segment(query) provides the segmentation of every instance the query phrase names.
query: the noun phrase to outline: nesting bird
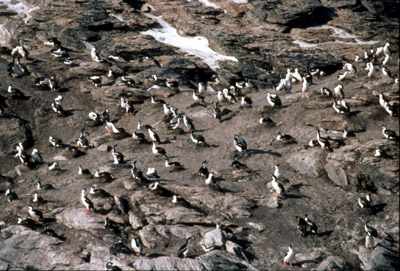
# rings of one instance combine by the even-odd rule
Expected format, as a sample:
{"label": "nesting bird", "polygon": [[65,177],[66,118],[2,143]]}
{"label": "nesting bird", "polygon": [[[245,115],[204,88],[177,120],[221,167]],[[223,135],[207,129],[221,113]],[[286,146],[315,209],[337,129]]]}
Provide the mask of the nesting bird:
{"label": "nesting bird", "polygon": [[234,138],[234,146],[238,152],[242,152],[247,150],[247,144],[245,140],[238,135],[235,135]]}

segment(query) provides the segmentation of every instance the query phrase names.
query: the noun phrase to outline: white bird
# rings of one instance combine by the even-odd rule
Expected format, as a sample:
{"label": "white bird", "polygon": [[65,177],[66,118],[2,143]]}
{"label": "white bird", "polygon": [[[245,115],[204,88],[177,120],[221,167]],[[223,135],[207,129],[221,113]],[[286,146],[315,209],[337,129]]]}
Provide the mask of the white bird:
{"label": "white bird", "polygon": [[56,162],[52,162],[54,163],[49,163],[48,170],[51,171],[59,170],[60,169],[58,163]]}
{"label": "white bird", "polygon": [[273,175],[279,180],[284,178],[284,175],[282,171],[279,167],[279,165],[275,165],[274,167],[274,171]]}
{"label": "white bird", "polygon": [[285,79],[281,79],[280,83],[279,84],[276,88],[277,91],[282,91],[280,90],[289,91],[292,89],[291,80],[286,78]]}
{"label": "white bird", "polygon": [[341,84],[340,84],[334,88],[334,93],[336,98],[343,99],[344,99],[343,85]]}
{"label": "white bird", "polygon": [[220,102],[226,101],[225,97],[224,96],[222,91],[220,89],[217,93],[217,98],[219,103]]}
{"label": "white bird", "polygon": [[302,90],[302,92],[304,92],[308,91],[311,84],[309,84],[311,83],[307,81],[305,77],[303,77]]}
{"label": "white bird", "polygon": [[391,51],[390,53],[390,43],[386,43],[384,47],[383,48],[383,53],[386,55],[390,55]]}
{"label": "white bird", "polygon": [[171,113],[172,113],[170,109],[167,104],[163,104],[163,111],[165,115],[167,115]]}
{"label": "white bird", "polygon": [[343,67],[343,69],[347,70],[347,72],[348,70],[350,74],[353,74],[357,72],[357,70],[355,66],[353,64],[349,63],[345,63]]}
{"label": "white bird", "polygon": [[349,73],[349,71],[345,71],[343,74],[339,74],[337,77],[338,81],[340,82],[347,78],[347,76]]}
{"label": "white bird", "polygon": [[292,246],[289,246],[288,249],[288,251],[285,256],[283,260],[284,265],[286,268],[288,263],[289,264],[291,268],[292,266],[293,268],[293,261],[295,257],[294,250],[293,252]]}
{"label": "white bird", "polygon": [[370,78],[374,76],[376,72],[376,69],[372,62],[368,62],[367,64],[367,68],[366,69],[368,72],[367,76]]}
{"label": "white bird", "polygon": [[97,51],[95,47],[94,46],[91,50],[91,57],[93,61],[97,63],[102,62],[102,61],[99,57],[97,53]]}
{"label": "white bird", "polygon": [[106,126],[105,126],[107,130],[110,134],[114,134],[121,133],[121,132],[122,131],[117,128],[116,127],[113,123],[109,121],[105,121]]}
{"label": "white bird", "polygon": [[297,67],[296,69],[295,67],[295,72],[291,74],[293,78],[294,80],[295,78],[294,83],[297,79],[298,82],[300,82],[302,81],[302,77],[299,72]]}
{"label": "white bird", "polygon": [[390,55],[389,54],[385,54],[385,57],[383,61],[382,62],[383,67],[384,66],[388,64],[390,61]]}

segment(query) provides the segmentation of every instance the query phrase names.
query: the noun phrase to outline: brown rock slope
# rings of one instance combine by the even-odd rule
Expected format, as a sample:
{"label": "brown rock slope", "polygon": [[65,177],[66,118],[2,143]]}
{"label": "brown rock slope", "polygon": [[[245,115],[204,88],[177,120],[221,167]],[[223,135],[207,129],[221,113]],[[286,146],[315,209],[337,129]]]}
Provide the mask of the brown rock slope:
{"label": "brown rock slope", "polygon": [[[399,85],[393,81],[398,75],[398,19],[392,17],[389,0],[377,6],[371,1],[362,1],[361,5],[353,5],[353,1],[250,1],[246,4],[237,4],[232,1],[214,1],[220,8],[206,7],[197,1],[47,1],[26,25],[21,25],[13,45],[22,44],[31,54],[20,61],[31,73],[20,78],[8,75],[7,66],[13,60],[7,48],[1,49],[0,63],[2,79],[0,83],[0,188],[2,195],[10,187],[20,198],[9,203],[4,195],[1,199],[0,268],[73,269],[103,269],[110,262],[124,269],[150,270],[283,269],[283,258],[290,244],[296,253],[293,263],[297,268],[327,270],[338,268],[342,270],[394,270],[398,268],[399,218],[399,141],[387,139],[382,134],[382,124],[399,134],[398,116],[389,116],[379,103],[379,93],[398,107]],[[201,60],[139,33],[159,26],[148,14],[162,17],[183,35],[201,35],[207,37],[213,50],[228,56],[235,56],[239,61],[219,62],[220,69],[213,70]],[[202,135],[206,143],[195,145],[181,120],[180,129],[168,130],[162,105],[150,102],[152,94],[191,119],[196,129],[195,135]],[[341,82],[351,112],[343,114],[336,113],[332,106],[334,98],[321,96],[320,89],[326,87],[332,90],[339,84],[337,78],[345,62],[352,62],[358,71]],[[328,75],[313,77],[314,84],[303,94],[301,83],[294,83],[290,92],[277,92],[275,88],[288,69],[298,68],[301,74],[306,75],[307,67],[323,69]],[[390,41],[391,59],[387,66],[394,75],[392,79],[382,74],[380,66],[384,56],[379,56],[374,63],[377,72],[369,79],[364,61],[354,62],[354,57]],[[218,91],[237,82],[250,82],[240,91],[254,102],[251,107],[235,103],[219,102],[223,114],[221,123],[212,117]],[[165,157],[153,155],[148,130],[138,130],[138,121],[153,128],[170,160],[183,164],[183,171],[165,167]],[[45,160],[41,164],[25,166],[15,157],[19,141],[29,155],[36,148]],[[76,63],[69,65],[50,54],[52,48],[43,42],[52,37],[57,38]],[[318,225],[318,234],[300,235],[295,217],[307,214]],[[102,122],[89,119],[90,111],[101,115],[107,108],[110,122],[126,131],[111,135]],[[286,192],[277,199],[271,187],[274,166],[278,164],[284,175],[282,182]],[[17,223],[17,216],[28,218],[28,204],[44,214],[40,223],[24,227]],[[364,225],[367,220],[378,232],[373,252],[365,248]],[[192,98],[195,83],[206,83],[215,89],[204,94],[205,102],[197,105]],[[52,76],[59,82],[58,91],[44,90],[35,85],[35,78]],[[316,128],[330,143],[332,151],[309,146],[309,142],[316,139]],[[157,83],[152,75],[180,83],[178,87],[147,90]],[[218,185],[208,185],[198,172],[204,160]],[[272,108],[267,101],[266,91],[279,94],[283,108]],[[373,195],[372,209],[360,209],[357,199],[369,193]],[[233,144],[235,134],[247,141],[247,151],[238,154]],[[85,188],[95,210],[87,213],[81,201],[81,190]],[[190,236],[192,240],[186,259],[176,257],[178,250]],[[89,147],[74,147],[83,128],[88,134]],[[51,105],[58,95],[62,95],[63,117],[54,112]],[[124,155],[124,163],[115,166],[112,151],[114,145]],[[131,171],[134,160],[146,178],[139,181],[132,177]],[[139,238],[143,247],[140,256],[131,247],[131,238]],[[132,102],[133,111],[127,114],[120,105],[122,97]],[[277,141],[278,132],[295,137],[295,142]],[[53,190],[37,190],[37,181],[55,186]],[[93,46],[103,61],[96,64],[90,57]],[[10,84],[23,92],[23,97],[6,92]],[[51,146],[49,136],[63,140],[60,148]],[[156,168],[159,178],[146,177],[147,168]],[[235,155],[247,168],[232,168]],[[49,171],[47,163],[58,161],[60,170]],[[131,138],[134,131],[145,135],[144,141]],[[31,202],[36,191],[46,203]],[[271,118],[274,124],[258,123],[261,116]],[[111,178],[94,176],[96,171],[111,173]],[[105,190],[96,194],[88,193],[93,185]],[[117,249],[118,240],[129,248],[124,253]],[[92,175],[78,175],[79,166],[90,171]],[[377,148],[386,151],[387,157],[374,156]],[[103,79],[95,87],[92,76],[99,76]],[[301,48],[294,40],[314,45]],[[161,185],[154,190],[148,187],[156,181]],[[122,83],[122,77],[131,79],[130,83]],[[178,203],[172,202],[173,195],[178,195]],[[326,23],[328,28],[312,28]],[[343,138],[343,130],[353,134]],[[113,221],[105,227],[106,217]],[[205,244],[209,251],[203,251],[201,244]],[[334,32],[340,28],[348,34]]]}

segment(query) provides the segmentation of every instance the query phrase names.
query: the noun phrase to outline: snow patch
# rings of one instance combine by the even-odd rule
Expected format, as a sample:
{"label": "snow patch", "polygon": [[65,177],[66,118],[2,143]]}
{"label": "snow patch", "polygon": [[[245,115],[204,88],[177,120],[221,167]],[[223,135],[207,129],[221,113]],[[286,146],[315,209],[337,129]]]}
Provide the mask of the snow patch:
{"label": "snow patch", "polygon": [[208,39],[202,36],[186,37],[179,35],[177,30],[161,18],[163,16],[155,16],[147,13],[147,16],[155,20],[159,23],[161,27],[148,30],[139,33],[146,35],[150,35],[158,41],[179,48],[183,52],[189,55],[193,55],[201,59],[213,70],[219,69],[218,61],[231,61],[238,62],[237,58],[233,56],[226,56],[218,53],[213,50],[209,47]]}

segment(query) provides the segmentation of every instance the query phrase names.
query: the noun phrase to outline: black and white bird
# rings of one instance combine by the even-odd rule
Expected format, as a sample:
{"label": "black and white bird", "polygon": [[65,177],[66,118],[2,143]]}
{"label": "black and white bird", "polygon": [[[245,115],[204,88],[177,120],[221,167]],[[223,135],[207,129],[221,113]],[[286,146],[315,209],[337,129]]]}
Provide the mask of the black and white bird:
{"label": "black and white bird", "polygon": [[169,198],[173,196],[173,193],[165,187],[161,186],[159,182],[155,182],[149,185],[149,189],[155,194],[159,196],[161,196]]}
{"label": "black and white bird", "polygon": [[378,233],[376,229],[369,225],[369,222],[371,221],[366,221],[364,226],[364,230],[367,234],[372,236],[373,237],[377,238],[378,237]]}
{"label": "black and white bird", "polygon": [[62,117],[65,116],[65,112],[62,106],[62,105],[54,103],[51,103],[51,105],[53,112],[55,112],[58,116]]}
{"label": "black and white bird", "polygon": [[31,162],[35,164],[39,164],[43,162],[43,160],[40,154],[39,153],[38,148],[37,150],[36,148],[32,150],[31,157]]}
{"label": "black and white bird", "polygon": [[282,107],[282,103],[281,100],[277,94],[273,94],[268,92],[267,95],[267,102],[273,107],[281,108]]}
{"label": "black and white bird", "polygon": [[216,120],[216,121],[221,122],[222,117],[222,113],[219,107],[218,103],[216,103],[213,110],[213,115]]}
{"label": "black and white bird", "polygon": [[368,72],[367,76],[370,77],[368,78],[374,77],[375,73],[376,73],[376,69],[372,61],[370,62],[368,62],[365,70],[369,71]]}
{"label": "black and white bird", "polygon": [[92,47],[91,51],[91,55],[92,61],[96,62],[97,63],[102,62],[103,60],[99,58],[98,53],[97,55],[97,51],[95,47]]}
{"label": "black and white bird", "polygon": [[86,207],[86,212],[94,211],[94,205],[91,200],[90,200],[86,194],[86,189],[83,189],[81,192],[81,200],[82,204]]}
{"label": "black and white bird", "polygon": [[94,184],[94,185],[91,186],[89,193],[95,196],[104,198],[111,197],[113,196],[103,189],[99,188],[98,186]]}
{"label": "black and white bird", "polygon": [[192,121],[189,117],[186,116],[186,114],[183,114],[183,119],[185,127],[186,125],[187,130],[184,132],[190,132],[195,130],[195,127]]}
{"label": "black and white bird", "polygon": [[60,168],[58,162],[54,161],[56,162],[49,162],[48,165],[48,170],[51,171],[55,171],[60,170]]}
{"label": "black and white bird", "polygon": [[9,63],[7,66],[7,71],[9,75],[15,78],[20,78],[22,77],[30,74],[26,66],[20,63],[20,57],[14,55],[13,58],[13,62]]}
{"label": "black and white bird", "polygon": [[167,157],[165,149],[161,147],[157,147],[155,143],[156,142],[153,142],[152,149],[152,153],[157,156],[163,156]]}
{"label": "black and white bird", "polygon": [[199,170],[199,172],[198,170],[200,176],[204,177],[208,177],[209,173],[209,171],[207,167],[207,163],[208,165],[207,161],[203,161],[202,164],[202,165]]}
{"label": "black and white bird", "polygon": [[202,103],[206,102],[204,100],[204,96],[203,96],[200,94],[196,93],[195,89],[194,91],[193,89],[192,97],[196,104],[197,103]]}
{"label": "black and white bird", "polygon": [[274,171],[273,175],[277,178],[276,179],[280,180],[284,179],[284,175],[282,171],[279,167],[279,164],[278,164],[274,166]]}
{"label": "black and white bird", "polygon": [[364,197],[359,197],[358,199],[358,203],[360,207],[364,209],[364,208],[368,209],[372,208],[373,204],[372,206],[372,194],[368,194]]}
{"label": "black and white bird", "polygon": [[382,135],[386,138],[390,140],[398,140],[398,137],[394,130],[387,129],[386,125],[382,125]]}
{"label": "black and white bird", "polygon": [[133,131],[132,136],[132,138],[138,141],[139,142],[145,142],[146,140],[145,141],[145,136],[144,134],[139,132]]}
{"label": "black and white bird", "polygon": [[114,145],[112,152],[113,160],[114,160],[114,164],[123,164],[125,162],[124,159],[124,155],[120,152],[118,152],[116,148],[117,146],[118,145]]}
{"label": "black and white bird", "polygon": [[160,141],[161,143],[160,138],[157,133],[154,132],[152,128],[148,128],[147,131],[148,129],[148,133],[150,138],[152,142],[160,143]]}
{"label": "black and white bird", "polygon": [[332,106],[337,113],[341,114],[348,113],[350,112],[350,108],[348,104],[345,100],[341,99],[337,100],[338,99],[334,98],[334,102],[333,102]]}
{"label": "black and white bird", "polygon": [[95,170],[94,178],[96,178],[104,181],[105,182],[109,182],[113,180],[114,178],[114,176],[110,173],[106,171],[104,171],[100,172],[99,170]]}
{"label": "black and white bird", "polygon": [[7,189],[5,193],[5,195],[9,203],[10,202],[16,200],[18,200],[19,199],[16,193],[12,191],[10,190],[12,189]]}
{"label": "black and white bird", "polygon": [[311,220],[309,218],[307,214],[304,215],[304,220],[306,221],[307,225],[307,231],[312,233],[315,234],[318,232],[318,228],[316,224],[317,223],[315,223]]}
{"label": "black and white bird", "polygon": [[357,71],[356,67],[353,64],[349,63],[345,63],[343,67],[343,69],[349,71],[350,74],[355,74]]}
{"label": "black and white bird", "polygon": [[32,202],[40,204],[43,204],[47,202],[46,200],[37,193],[35,193]]}
{"label": "black and white bird", "polygon": [[343,90],[343,86],[344,85],[341,84],[337,85],[334,89],[334,94],[337,99],[344,99],[345,96]]}
{"label": "black and white bird", "polygon": [[133,161],[131,170],[131,174],[134,179],[141,181],[144,177],[143,172],[139,169],[137,168],[136,164],[137,160]]}
{"label": "black and white bird", "polygon": [[290,267],[293,267],[293,262],[295,258],[295,254],[291,245],[290,247],[289,245],[288,250],[288,251],[284,257],[283,262],[285,267],[289,266],[288,265],[288,263]]}
{"label": "black and white bird", "polygon": [[192,242],[192,237],[189,237],[186,241],[186,243],[178,249],[177,256],[178,257],[182,258],[186,258],[188,254],[190,248],[191,240]]}
{"label": "black and white bird", "polygon": [[339,74],[337,77],[338,81],[341,82],[346,79],[349,73],[350,73],[349,71],[345,71],[343,74]]}
{"label": "black and white bird", "polygon": [[78,171],[78,175],[84,176],[87,177],[92,177],[92,175],[89,169],[85,168],[84,168],[80,165],[79,164]]}
{"label": "black and white bird", "polygon": [[167,159],[165,161],[165,167],[170,168],[172,172],[173,171],[179,171],[184,170],[184,169],[183,165],[178,162],[174,161],[169,161],[171,160]]}
{"label": "black and white bird", "polygon": [[22,91],[10,85],[7,90],[8,95],[12,96],[11,97],[11,98],[16,99],[25,99],[26,96],[22,93]]}
{"label": "black and white bird", "polygon": [[280,132],[278,132],[278,136],[277,134],[276,140],[280,141],[284,143],[297,143],[296,139],[290,135],[288,134],[283,134]]}
{"label": "black and white bird", "polygon": [[384,158],[384,159],[388,158],[389,159],[393,158],[392,156],[387,153],[384,149],[378,148],[375,151],[374,156],[377,157]]}
{"label": "black and white bird", "polygon": [[328,97],[332,97],[332,92],[329,88],[325,87],[322,87],[320,91],[322,95]]}
{"label": "black and white bird", "polygon": [[223,92],[223,96],[226,101],[230,103],[236,103],[237,101],[234,95],[232,93],[231,94],[227,88],[224,88],[222,94]]}
{"label": "black and white bird", "polygon": [[54,189],[54,186],[50,184],[41,184],[40,180],[38,183],[37,181],[37,189],[40,190],[49,190]]}
{"label": "black and white bird", "polygon": [[275,196],[277,197],[279,197],[286,192],[285,191],[283,184],[282,186],[282,183],[278,182],[275,176],[273,174],[272,179],[272,183],[271,181],[272,187],[276,193]]}
{"label": "black and white bird", "polygon": [[245,140],[238,135],[235,135],[234,138],[234,146],[238,152],[242,152],[247,150],[247,144]]}
{"label": "black and white bird", "polygon": [[205,143],[205,138],[201,135],[195,135],[193,130],[192,132],[191,130],[191,140],[196,144],[200,144]]}
{"label": "black and white bird", "polygon": [[150,168],[148,168],[146,174],[146,176],[150,178],[154,178],[159,179],[160,177],[157,172],[157,169],[152,167]]}
{"label": "black and white bird", "polygon": [[221,191],[221,188],[214,176],[215,175],[211,172],[210,172],[207,177],[206,179],[205,177],[205,183],[206,185],[214,190],[219,191]]}
{"label": "black and white bird", "polygon": [[321,136],[320,133],[319,129],[316,129],[317,135],[317,139],[318,143],[321,147],[321,150],[329,150],[329,151],[331,150],[329,140],[326,138]]}
{"label": "black and white bird", "polygon": [[33,207],[32,206],[28,206],[28,212],[31,217],[35,220],[37,224],[41,221],[43,220],[43,216],[41,212],[37,210],[33,209]]}
{"label": "black and white bird", "polygon": [[57,148],[61,148],[63,144],[61,140],[62,139],[60,139],[50,136],[49,139],[50,144],[55,147]]}
{"label": "black and white bird", "polygon": [[365,238],[365,246],[370,252],[374,250],[374,240],[373,236],[368,233],[367,234]]}
{"label": "black and white bird", "polygon": [[246,96],[242,96],[241,103],[241,105],[245,106],[252,107],[252,105],[253,101],[251,100],[252,99]]}
{"label": "black and white bird", "polygon": [[142,245],[140,240],[137,236],[136,238],[132,238],[131,245],[132,248],[136,255],[136,256],[140,256],[142,252]]}
{"label": "black and white bird", "polygon": [[234,160],[231,164],[232,167],[238,169],[246,169],[248,168],[247,165],[244,164],[237,160],[238,158],[238,156],[236,155],[234,156]]}
{"label": "black and white bird", "polygon": [[122,270],[119,266],[115,265],[111,262],[107,262],[106,265],[106,271],[122,271]]}
{"label": "black and white bird", "polygon": [[381,70],[383,75],[387,77],[392,78],[392,74],[391,72],[387,67],[383,66],[382,66]]}
{"label": "black and white bird", "polygon": [[300,216],[296,216],[297,224],[297,228],[302,236],[306,237],[308,235],[309,231],[308,225],[304,218]]}
{"label": "black and white bird", "polygon": [[128,201],[125,198],[115,195],[114,198],[115,203],[119,209],[123,214],[127,214],[128,213],[130,209]]}
{"label": "black and white bird", "polygon": [[16,46],[16,47],[12,49],[11,54],[13,56],[14,56],[18,57],[26,59],[25,58],[29,55],[29,51],[28,53],[27,49],[20,45]]}
{"label": "black and white bird", "polygon": [[76,144],[78,147],[82,147],[85,148],[89,147],[89,142],[87,138],[88,134],[89,135],[85,130],[86,129],[82,129],[79,137],[77,141],[76,140]]}

